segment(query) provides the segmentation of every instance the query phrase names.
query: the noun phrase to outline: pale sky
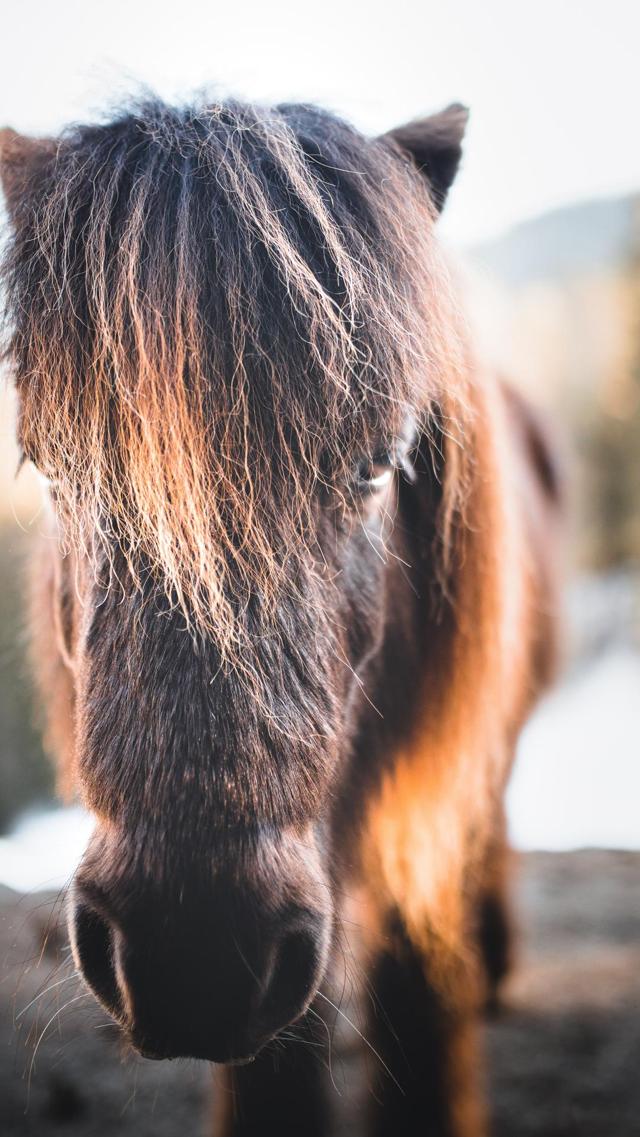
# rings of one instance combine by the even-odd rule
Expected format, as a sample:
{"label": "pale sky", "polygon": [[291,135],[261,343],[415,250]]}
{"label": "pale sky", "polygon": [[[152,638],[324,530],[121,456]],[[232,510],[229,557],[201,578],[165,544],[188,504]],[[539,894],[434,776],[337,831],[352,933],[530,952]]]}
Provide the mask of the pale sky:
{"label": "pale sky", "polygon": [[570,201],[640,189],[640,146],[638,141],[640,5],[636,0],[411,0],[305,3],[301,0],[119,0],[2,0],[0,87],[0,122],[28,132],[53,131],[69,120],[92,117],[117,95],[144,82],[166,97],[185,96],[202,87],[263,100],[298,98],[324,103],[372,134],[455,100],[466,102],[472,110],[464,167],[443,224],[450,240],[465,243],[489,236],[526,217]]}

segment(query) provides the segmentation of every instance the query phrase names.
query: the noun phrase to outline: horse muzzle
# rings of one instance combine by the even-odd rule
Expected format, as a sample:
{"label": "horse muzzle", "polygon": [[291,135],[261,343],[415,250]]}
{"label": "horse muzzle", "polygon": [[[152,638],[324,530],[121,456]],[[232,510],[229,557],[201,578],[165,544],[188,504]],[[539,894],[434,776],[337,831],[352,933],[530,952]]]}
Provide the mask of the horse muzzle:
{"label": "horse muzzle", "polygon": [[260,870],[246,873],[247,856],[243,857],[244,870],[202,872],[202,864],[178,875],[180,883],[167,889],[140,874],[116,870],[106,874],[104,847],[97,858],[89,853],[78,872],[73,891],[69,930],[76,964],[101,1004],[123,1027],[135,1048],[147,1058],[194,1057],[220,1063],[248,1061],[281,1030],[301,1016],[316,993],[326,967],[332,923],[327,889],[319,874],[301,870],[300,862],[288,881],[282,867],[289,862],[278,853],[269,873],[264,847],[259,858]]}

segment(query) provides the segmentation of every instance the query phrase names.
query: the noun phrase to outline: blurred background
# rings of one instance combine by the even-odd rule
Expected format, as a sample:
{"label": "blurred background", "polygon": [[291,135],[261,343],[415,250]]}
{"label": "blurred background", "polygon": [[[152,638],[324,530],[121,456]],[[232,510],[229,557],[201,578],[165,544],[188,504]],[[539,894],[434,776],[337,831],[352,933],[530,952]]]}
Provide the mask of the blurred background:
{"label": "blurred background", "polygon": [[[2,19],[3,61],[0,70],[0,121],[28,133],[46,134],[75,119],[89,119],[146,84],[167,98],[187,97],[198,90],[265,100],[300,99],[322,103],[373,134],[457,100],[472,108],[464,161],[440,227],[458,265],[472,320],[485,353],[550,416],[561,446],[570,502],[565,591],[566,649],[562,678],[525,731],[508,799],[512,840],[519,850],[640,849],[640,148],[638,144],[640,7],[631,0],[520,0],[370,3],[326,3],[184,0],[180,5],[114,0],[107,5],[61,0],[5,0]],[[0,388],[0,882],[24,894],[65,883],[86,840],[89,824],[78,808],[61,810],[54,805],[51,773],[42,753],[28,679],[22,600],[30,546],[42,523],[39,487],[31,469],[16,475],[12,392],[4,382]],[[529,887],[530,911],[545,919],[544,886],[534,872]],[[595,859],[588,871],[610,873],[612,895],[616,889],[614,863]],[[628,906],[636,874],[629,873],[620,901]],[[620,1133],[637,1133],[637,1114]],[[579,872],[570,893],[585,884]],[[580,1134],[592,1132],[582,1117]]]}
{"label": "blurred background", "polygon": [[[482,3],[264,4],[243,0],[232,10],[209,0],[184,0],[178,17],[170,5],[113,1],[108,7],[64,0],[49,4],[30,0],[5,7],[3,38],[7,47],[0,72],[0,120],[24,132],[42,134],[104,112],[144,84],[173,99],[203,90],[265,100],[296,98],[323,103],[373,134],[458,99],[472,108],[464,162],[440,226],[463,275],[469,308],[483,351],[551,416],[562,448],[570,499],[567,551],[567,642],[565,678],[526,733],[510,795],[511,834],[519,847],[634,846],[640,845],[640,629],[640,146],[636,145],[640,84],[636,59],[640,8],[627,0],[519,3],[492,0]],[[40,525],[40,490],[29,468],[16,477],[11,393],[3,383],[0,412],[0,833],[6,835],[23,814],[51,801],[52,782],[34,727],[38,711],[30,703],[21,602],[30,542]],[[55,827],[44,864],[37,856],[41,830],[29,819],[11,845],[0,843],[0,879],[25,889],[65,878],[86,835],[78,813],[67,827],[51,816],[42,823]]]}

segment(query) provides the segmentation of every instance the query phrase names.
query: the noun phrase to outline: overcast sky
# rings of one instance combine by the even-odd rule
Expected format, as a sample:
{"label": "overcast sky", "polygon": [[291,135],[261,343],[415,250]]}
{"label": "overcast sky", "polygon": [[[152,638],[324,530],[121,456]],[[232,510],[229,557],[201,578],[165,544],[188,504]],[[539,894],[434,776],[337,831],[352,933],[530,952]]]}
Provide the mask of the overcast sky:
{"label": "overcast sky", "polygon": [[504,229],[513,222],[565,202],[640,188],[640,144],[638,139],[640,4],[635,0],[431,0],[389,0],[385,4],[328,0],[310,5],[301,0],[121,0],[2,0],[2,47],[0,71],[0,120],[24,131],[42,132],[56,129],[66,121],[94,115],[115,94],[142,82],[173,98],[202,86],[264,100],[294,97],[318,101],[346,115],[364,130],[376,132],[454,100],[466,101],[472,109],[465,164],[444,225],[455,242],[475,241]]}

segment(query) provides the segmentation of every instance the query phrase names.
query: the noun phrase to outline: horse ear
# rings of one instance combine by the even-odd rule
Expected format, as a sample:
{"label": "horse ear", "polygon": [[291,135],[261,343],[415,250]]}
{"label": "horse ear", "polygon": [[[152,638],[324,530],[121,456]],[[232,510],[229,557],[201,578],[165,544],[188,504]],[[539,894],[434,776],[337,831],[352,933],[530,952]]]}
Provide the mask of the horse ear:
{"label": "horse ear", "polygon": [[469,115],[468,108],[456,103],[431,116],[414,121],[386,133],[382,138],[391,141],[401,150],[412,157],[421,173],[425,175],[429,183],[432,198],[437,210],[441,211],[458,169],[462,153],[462,142]]}
{"label": "horse ear", "polygon": [[31,187],[43,173],[48,163],[56,154],[56,144],[54,140],[46,138],[32,138],[26,137],[9,128],[0,129],[0,183],[6,199],[10,216],[15,219],[22,199]]}

